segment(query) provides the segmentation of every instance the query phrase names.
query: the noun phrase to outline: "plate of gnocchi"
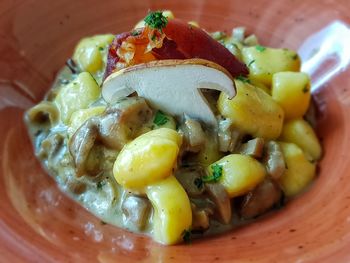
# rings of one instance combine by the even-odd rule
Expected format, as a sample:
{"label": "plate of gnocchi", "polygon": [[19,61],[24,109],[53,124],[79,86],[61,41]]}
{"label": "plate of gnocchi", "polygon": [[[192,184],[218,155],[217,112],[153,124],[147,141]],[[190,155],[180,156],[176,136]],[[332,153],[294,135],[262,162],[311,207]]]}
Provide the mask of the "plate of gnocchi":
{"label": "plate of gnocchi", "polygon": [[[291,3],[282,1],[261,12],[268,1],[241,3],[235,1],[205,2],[134,3],[126,1],[87,5],[82,1],[57,3],[55,7],[38,1],[17,5],[6,1],[0,28],[6,29],[5,41],[0,45],[1,115],[3,143],[1,149],[1,185],[0,240],[4,245],[0,250],[5,261],[34,262],[90,261],[95,262],[135,261],[154,262],[220,261],[227,262],[348,262],[350,191],[347,148],[350,142],[347,117],[349,112],[350,84],[346,77],[350,60],[348,49],[350,42],[349,18],[334,2],[326,9],[323,3],[294,1],[295,10],[307,9],[312,16],[290,11]],[[112,10],[123,10],[123,16],[114,16]]]}

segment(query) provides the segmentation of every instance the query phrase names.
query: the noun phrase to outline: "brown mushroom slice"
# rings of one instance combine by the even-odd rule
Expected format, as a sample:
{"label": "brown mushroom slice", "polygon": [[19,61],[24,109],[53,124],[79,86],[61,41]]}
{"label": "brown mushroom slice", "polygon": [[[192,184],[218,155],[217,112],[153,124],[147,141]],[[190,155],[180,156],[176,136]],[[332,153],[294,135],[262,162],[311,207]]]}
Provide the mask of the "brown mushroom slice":
{"label": "brown mushroom slice", "polygon": [[127,125],[120,125],[120,118],[121,112],[119,109],[109,108],[103,115],[99,117],[98,122],[98,139],[107,147],[113,149],[120,150],[128,141],[128,135],[129,131]]}
{"label": "brown mushroom slice", "polygon": [[255,138],[241,145],[240,150],[239,150],[241,154],[248,155],[254,158],[261,158],[263,154],[264,144],[264,139],[262,138]]}
{"label": "brown mushroom slice", "polygon": [[73,158],[74,163],[76,168],[76,176],[79,177],[85,174],[85,167],[86,161],[93,146],[98,135],[97,120],[95,117],[86,121],[74,134],[70,141],[69,146],[69,151]]}
{"label": "brown mushroom slice", "polygon": [[206,141],[206,135],[202,128],[200,123],[197,121],[193,119],[186,117],[186,118],[183,124],[180,128],[183,133],[184,137],[184,141],[186,145],[186,151],[193,152],[199,152],[204,146],[204,145]]}
{"label": "brown mushroom slice", "polygon": [[99,138],[103,143],[105,145],[110,148],[119,150],[129,141],[139,135],[140,128],[147,122],[151,119],[152,115],[152,111],[143,98],[131,97],[133,98],[125,98],[112,107],[108,108],[105,113],[105,114],[100,117],[99,124]]}
{"label": "brown mushroom slice", "polygon": [[283,174],[285,172],[286,166],[283,154],[281,148],[277,142],[273,141],[269,141],[265,146],[265,158],[264,156],[266,167],[267,173],[274,179],[276,180],[280,178]]}
{"label": "brown mushroom slice", "polygon": [[50,134],[47,138],[42,141],[38,151],[37,155],[39,159],[47,159],[50,161],[57,156],[59,152],[62,148],[64,145],[64,135],[63,135],[59,133],[52,133],[54,134]]}
{"label": "brown mushroom slice", "polygon": [[242,206],[239,212],[242,218],[248,219],[253,218],[257,216],[262,214],[268,210],[281,199],[282,193],[280,187],[272,179],[266,179],[261,183],[252,191],[247,194],[243,198]]}
{"label": "brown mushroom slice", "polygon": [[147,224],[147,220],[148,220],[151,208],[151,204],[150,201],[145,198],[137,196],[131,195],[129,195],[123,200],[122,205],[122,211],[124,215],[126,218],[127,224],[129,224],[139,230],[143,230]]}
{"label": "brown mushroom slice", "polygon": [[[102,115],[88,119],[74,134],[71,139],[69,145],[69,149],[74,161],[76,168],[76,174],[78,177],[84,175],[87,171],[86,163],[93,146],[98,142],[111,149],[117,150],[121,150],[123,146],[138,135],[139,130],[145,122],[147,122],[152,116],[152,112],[143,98],[127,98],[126,99],[107,109]],[[96,171],[95,164],[92,170],[90,164],[90,171]]]}
{"label": "brown mushroom slice", "polygon": [[228,119],[220,119],[218,125],[218,136],[219,150],[222,152],[234,152],[237,147],[239,147],[242,134],[239,130],[232,127],[232,122]]}
{"label": "brown mushroom slice", "polygon": [[225,189],[221,184],[217,183],[207,183],[206,186],[206,191],[208,194],[211,200],[215,203],[216,207],[216,211],[218,215],[220,221],[225,224],[229,224],[231,220],[232,214],[231,202],[229,197],[228,194]]}
{"label": "brown mushroom slice", "polygon": [[179,60],[161,60],[140,64],[123,69],[113,73],[104,81],[102,89],[103,98],[108,102],[112,102],[121,97],[130,95],[132,92],[136,91],[140,97],[144,98],[154,107],[175,116],[181,116],[185,113],[192,118],[200,120],[208,124],[217,127],[217,122],[215,116],[200,90],[201,89],[212,89],[224,92],[231,98],[236,94],[234,81],[231,75],[221,66],[213,62],[201,59],[191,59]]}
{"label": "brown mushroom slice", "polygon": [[205,209],[201,209],[197,208],[195,204],[191,203],[192,213],[192,231],[204,231],[208,229],[210,225],[209,214],[209,212]]}
{"label": "brown mushroom slice", "polygon": [[105,146],[98,142],[95,142],[88,155],[84,165],[84,168],[87,174],[91,176],[97,176],[101,174],[103,172],[104,168],[104,163],[106,160],[105,150],[106,150]]}
{"label": "brown mushroom slice", "polygon": [[202,177],[204,173],[204,169],[199,166],[195,167],[191,167],[181,168],[176,171],[175,176],[182,186],[186,192],[190,197],[196,197],[202,195],[204,191],[205,190],[204,185],[201,179],[201,175]]}
{"label": "brown mushroom slice", "polygon": [[152,115],[152,110],[148,105],[145,99],[141,97],[130,97],[126,98],[123,98],[113,107],[121,110],[120,122],[123,124],[126,123],[130,126],[139,126],[145,123],[151,119]]}

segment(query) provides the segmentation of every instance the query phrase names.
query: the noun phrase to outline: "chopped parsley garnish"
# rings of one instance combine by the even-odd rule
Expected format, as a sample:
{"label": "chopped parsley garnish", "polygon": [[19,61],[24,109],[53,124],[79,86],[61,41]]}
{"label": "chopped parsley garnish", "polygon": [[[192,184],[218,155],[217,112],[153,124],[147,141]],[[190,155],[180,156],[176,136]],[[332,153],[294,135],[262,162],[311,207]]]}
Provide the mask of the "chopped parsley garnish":
{"label": "chopped parsley garnish", "polygon": [[247,66],[250,67],[255,61],[256,60],[252,60],[252,62],[251,60]]}
{"label": "chopped parsley garnish", "polygon": [[308,85],[305,85],[302,91],[304,92],[302,93],[307,93],[309,90]]}
{"label": "chopped parsley garnish", "polygon": [[102,188],[105,184],[105,182],[103,181],[99,181],[99,183],[98,181],[96,185],[97,189],[101,190],[99,189],[103,189]]}
{"label": "chopped parsley garnish", "polygon": [[183,241],[186,243],[191,243],[192,236],[191,235],[191,230],[184,230],[182,234]]}
{"label": "chopped parsley garnish", "polygon": [[247,78],[241,75],[240,75],[235,78],[245,83],[250,83],[250,80]]}
{"label": "chopped parsley garnish", "polygon": [[158,126],[164,125],[164,124],[168,122],[169,119],[168,118],[163,112],[158,110],[156,113],[155,117],[153,121],[153,123],[157,125]]}
{"label": "chopped parsley garnish", "polygon": [[258,50],[260,52],[264,52],[262,51],[266,50],[266,48],[260,45],[256,45],[255,47],[257,51]]}
{"label": "chopped parsley garnish", "polygon": [[103,51],[104,49],[104,47],[98,47],[99,51]]}
{"label": "chopped parsley garnish", "polygon": [[156,11],[154,12],[149,12],[149,13],[145,18],[144,20],[145,22],[150,28],[155,29],[162,31],[163,28],[165,28],[168,22],[168,19],[163,15],[162,11]]}
{"label": "chopped parsley garnish", "polygon": [[222,165],[217,164],[213,164],[212,166],[211,164],[212,174],[210,175],[204,176],[202,177],[202,181],[208,183],[214,182],[218,182],[222,176],[222,172],[223,168]]}

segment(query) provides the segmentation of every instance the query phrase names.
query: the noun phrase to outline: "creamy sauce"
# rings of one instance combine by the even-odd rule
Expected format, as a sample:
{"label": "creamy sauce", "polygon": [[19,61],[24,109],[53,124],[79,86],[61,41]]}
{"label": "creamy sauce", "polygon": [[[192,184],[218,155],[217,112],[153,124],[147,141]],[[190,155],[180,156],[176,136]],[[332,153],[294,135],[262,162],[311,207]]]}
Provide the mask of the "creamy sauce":
{"label": "creamy sauce", "polygon": [[[129,192],[118,185],[113,176],[112,171],[113,165],[119,151],[109,149],[103,146],[99,146],[103,157],[98,160],[103,168],[101,172],[96,176],[88,176],[76,177],[75,165],[68,148],[70,137],[69,132],[69,128],[61,122],[52,127],[45,122],[41,125],[30,121],[27,115],[26,121],[35,150],[36,155],[41,161],[44,167],[57,183],[60,189],[100,219],[102,223],[107,223],[133,231],[148,235],[152,235],[152,220],[153,208],[149,213],[147,222],[144,228],[141,230],[131,223],[122,211],[122,202]],[[233,216],[231,224],[222,224],[213,218],[210,219],[210,227],[204,232],[201,231],[193,233],[193,237],[221,233],[233,228],[243,223],[237,216]],[[66,84],[74,79],[75,75],[70,73],[69,69],[66,66],[58,75],[51,89],[46,96],[46,100],[52,101],[61,85]],[[62,140],[52,156],[47,156],[42,154],[44,141],[52,136],[56,136]],[[211,202],[208,199],[190,198],[191,202],[202,207]],[[106,105],[103,99],[98,99],[92,106]],[[149,122],[144,125],[145,130],[151,129],[154,124]],[[214,101],[209,94],[205,94],[208,99]],[[129,105],[123,102],[125,106]]]}
{"label": "creamy sauce", "polygon": [[[105,223],[109,223],[133,231],[137,231],[132,224],[129,224],[122,212],[121,205],[122,198],[127,192],[121,186],[117,184],[113,177],[112,171],[112,167],[117,155],[116,151],[102,147],[104,158],[102,159],[104,170],[96,177],[91,177],[85,176],[77,178],[75,174],[75,169],[73,160],[68,148],[69,135],[68,134],[68,127],[61,123],[53,127],[39,126],[32,123],[27,119],[27,124],[32,141],[37,155],[41,161],[44,167],[55,180],[61,190],[83,206],[89,211],[101,219]],[[57,135],[63,138],[62,144],[52,158],[44,158],[40,157],[40,152],[42,147],[42,143],[47,137]],[[74,78],[74,74],[70,74],[69,70],[66,66],[58,75],[56,80],[46,97],[49,100],[53,100],[52,96],[62,83],[66,83]],[[151,221],[145,228],[143,232],[148,233],[151,229]],[[105,104],[102,99],[95,102],[93,106]]]}
{"label": "creamy sauce", "polygon": [[[57,183],[60,189],[100,219],[102,224],[106,223],[151,236],[156,240],[167,244],[179,242],[181,236],[185,242],[189,235],[197,237],[220,233],[250,222],[267,211],[284,204],[284,194],[291,196],[303,189],[293,189],[299,176],[299,166],[306,168],[305,177],[314,178],[315,162],[319,157],[321,149],[317,149],[309,161],[292,137],[291,143],[279,142],[283,123],[284,110],[270,95],[271,90],[265,85],[240,76],[235,80],[237,101],[231,100],[224,91],[202,90],[202,95],[207,101],[213,113],[214,122],[218,124],[216,129],[186,115],[174,117],[150,107],[145,99],[135,93],[117,100],[104,100],[101,96],[101,85],[104,67],[93,74],[73,68],[76,62],[69,60],[73,65],[68,64],[58,75],[51,89],[41,103],[27,111],[26,120],[36,154],[45,168]],[[154,130],[160,128],[169,128],[158,131],[173,133],[174,141],[169,140],[177,147],[174,159],[168,158],[170,165],[163,165],[162,152],[152,148],[159,138],[168,140],[167,136]],[[286,49],[274,51],[270,54],[278,54],[289,63],[291,68],[299,63],[298,55]],[[116,163],[117,171],[114,178],[113,169],[117,156],[125,145],[133,147],[124,157],[138,164],[123,163],[120,159]],[[266,48],[253,43],[246,50],[259,57]],[[155,133],[139,144],[129,142],[151,131]],[[168,242],[173,226],[177,237]],[[298,96],[309,91],[308,81]],[[225,43],[228,37],[217,39],[224,44],[229,44],[238,49],[233,43]],[[289,181],[281,182],[282,176],[289,173]],[[318,147],[317,138],[310,137]],[[143,149],[144,145],[151,145],[150,149]],[[266,62],[263,58],[260,62],[264,67]],[[163,200],[176,200],[175,204]],[[182,225],[176,226],[177,222],[186,222]],[[87,231],[92,232],[91,227],[87,225]],[[153,162],[158,164],[156,170]],[[297,153],[299,160],[294,159]]]}

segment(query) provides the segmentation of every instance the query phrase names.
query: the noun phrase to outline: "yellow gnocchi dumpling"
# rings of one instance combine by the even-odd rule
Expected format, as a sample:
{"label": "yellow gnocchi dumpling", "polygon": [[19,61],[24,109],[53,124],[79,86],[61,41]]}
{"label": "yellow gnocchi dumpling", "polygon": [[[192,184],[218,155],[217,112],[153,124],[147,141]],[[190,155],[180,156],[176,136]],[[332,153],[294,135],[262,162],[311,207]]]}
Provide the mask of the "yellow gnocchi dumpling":
{"label": "yellow gnocchi dumpling", "polygon": [[315,170],[316,168],[315,164],[308,161],[304,153],[298,146],[293,143],[289,143],[281,142],[280,145],[285,159],[286,165],[286,169],[284,173],[280,179],[280,184],[286,196],[293,196],[301,192],[311,182],[315,175]]}
{"label": "yellow gnocchi dumpling", "polygon": [[90,72],[92,75],[98,71],[103,69],[106,62],[106,56],[108,49],[109,44],[113,41],[115,35],[109,34],[103,35],[98,35],[90,37],[84,38],[77,45],[74,53],[73,58],[77,63],[81,70]]}
{"label": "yellow gnocchi dumpling", "polygon": [[299,146],[305,153],[309,160],[316,160],[320,159],[322,153],[322,149],[319,141],[313,129],[308,122],[300,118],[285,122],[280,139],[283,141],[293,143]]}
{"label": "yellow gnocchi dumpling", "polygon": [[145,193],[151,202],[154,209],[153,219],[154,233],[154,237],[158,242],[169,245],[180,242],[184,231],[189,229],[192,224],[192,212],[189,199],[185,191],[181,185],[172,174],[182,140],[182,137],[174,130],[167,128],[160,128],[141,135],[125,146],[119,154],[115,162],[113,170],[114,176],[117,182],[124,187],[132,191],[140,193]]}
{"label": "yellow gnocchi dumpling", "polygon": [[236,154],[232,154],[224,157],[208,167],[208,171],[209,175],[212,175],[214,171],[213,166],[218,165],[222,167],[222,174],[219,181],[225,188],[228,194],[231,198],[242,195],[246,193],[252,189],[264,179],[266,172],[264,166],[252,157],[246,155]]}
{"label": "yellow gnocchi dumpling", "polygon": [[154,209],[153,221],[154,231],[154,236],[155,240],[161,243],[169,245],[177,243],[181,241],[183,233],[191,227],[192,223],[192,212],[189,199],[185,191],[181,185],[172,174],[165,179],[150,185],[146,188],[146,192],[147,196],[151,202]]}
{"label": "yellow gnocchi dumpling", "polygon": [[274,139],[279,137],[283,125],[284,113],[281,107],[273,100],[271,96],[261,89],[241,81],[235,81],[237,92],[236,96],[231,100],[223,91],[220,95],[218,101],[218,110],[224,117],[230,119],[233,125],[237,128],[255,137],[262,137],[268,139]]}
{"label": "yellow gnocchi dumpling", "polygon": [[310,80],[309,76],[305,73],[301,72],[280,72],[273,75],[272,84],[272,97],[283,109],[285,113],[285,119],[290,119],[299,118],[303,116],[306,112],[309,106],[311,96],[310,89]]}
{"label": "yellow gnocchi dumpling", "polygon": [[255,80],[263,83],[269,86],[271,85],[272,78],[273,74],[278,72],[285,71],[299,71],[301,63],[299,57],[296,52],[288,49],[278,49],[260,46],[258,45],[251,47],[246,47],[242,49],[242,54],[243,60],[248,66],[249,64],[250,73],[249,77]]}
{"label": "yellow gnocchi dumpling", "polygon": [[169,176],[176,163],[177,157],[182,141],[182,137],[174,130],[166,128],[162,128],[150,131],[138,137],[123,147],[122,151],[118,155],[114,165],[113,172],[116,181],[125,188],[143,192],[144,187]]}
{"label": "yellow gnocchi dumpling", "polygon": [[78,75],[76,79],[65,86],[61,88],[55,100],[56,105],[59,109],[62,122],[68,124],[70,120],[71,116],[75,111],[88,108],[90,104],[94,102],[99,98],[101,93],[100,88],[89,72],[83,72]]}

